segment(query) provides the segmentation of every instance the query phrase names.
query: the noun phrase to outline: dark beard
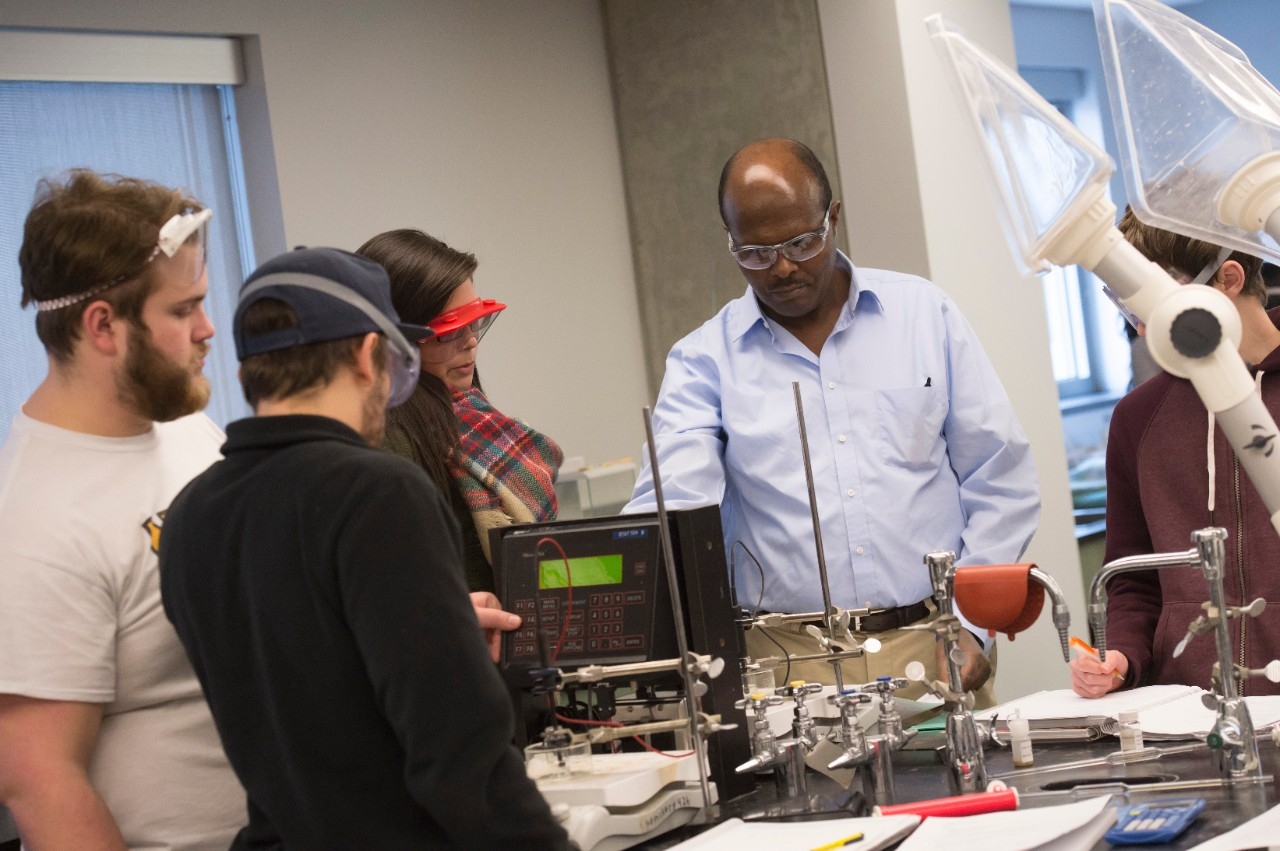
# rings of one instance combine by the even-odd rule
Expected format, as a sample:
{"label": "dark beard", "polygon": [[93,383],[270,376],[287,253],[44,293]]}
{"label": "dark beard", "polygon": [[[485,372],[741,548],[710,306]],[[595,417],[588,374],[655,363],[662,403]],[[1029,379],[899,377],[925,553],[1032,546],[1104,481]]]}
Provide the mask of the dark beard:
{"label": "dark beard", "polygon": [[117,389],[121,399],[137,413],[152,421],[166,422],[203,410],[210,396],[210,384],[203,375],[193,375],[190,370],[175,363],[151,343],[149,331],[130,322],[129,337],[129,349],[125,359],[123,372],[116,379]]}
{"label": "dark beard", "polygon": [[380,392],[381,382],[375,382],[375,386],[371,388],[363,403],[360,434],[369,444],[375,447],[381,447],[385,436],[386,408],[388,393]]}

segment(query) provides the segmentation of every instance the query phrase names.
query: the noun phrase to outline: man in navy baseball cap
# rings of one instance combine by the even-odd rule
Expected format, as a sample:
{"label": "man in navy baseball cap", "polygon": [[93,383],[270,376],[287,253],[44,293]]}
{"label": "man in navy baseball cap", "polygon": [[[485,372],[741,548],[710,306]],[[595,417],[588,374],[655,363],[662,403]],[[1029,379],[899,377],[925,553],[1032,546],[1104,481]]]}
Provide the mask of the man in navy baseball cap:
{"label": "man in navy baseball cap", "polygon": [[[435,333],[426,327],[402,322],[391,303],[388,275],[379,264],[360,256],[334,248],[300,248],[267,261],[250,276],[242,287],[233,325],[233,334],[238,358],[242,361],[253,356],[293,347],[342,339],[372,332],[385,336],[391,385],[387,407],[395,407],[407,399],[416,383],[420,366],[420,354],[416,342]],[[296,324],[247,332],[242,318],[251,306],[268,297],[290,307],[297,318]]]}
{"label": "man in navy baseball cap", "polygon": [[229,424],[223,458],[185,488],[168,509],[159,551],[163,604],[200,680],[229,759],[248,796],[249,823],[231,848],[532,848],[568,851],[570,841],[525,771],[522,755],[512,744],[514,711],[481,627],[513,629],[521,619],[469,597],[463,574],[461,534],[448,504],[420,467],[380,448],[386,406],[413,387],[418,370],[417,340],[430,336],[426,328],[403,325],[391,305],[387,275],[377,263],[341,250],[299,249],[264,263],[243,286],[233,324],[242,388],[257,415]]}

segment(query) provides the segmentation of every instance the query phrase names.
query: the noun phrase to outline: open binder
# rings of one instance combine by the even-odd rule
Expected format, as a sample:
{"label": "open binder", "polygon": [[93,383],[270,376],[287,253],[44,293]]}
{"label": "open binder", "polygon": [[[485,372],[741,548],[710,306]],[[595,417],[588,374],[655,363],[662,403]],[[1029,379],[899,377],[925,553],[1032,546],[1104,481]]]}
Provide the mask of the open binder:
{"label": "open binder", "polygon": [[[1217,711],[1203,699],[1211,694],[1200,687],[1184,685],[1155,685],[1109,693],[1098,699],[1082,698],[1069,689],[1041,691],[974,713],[977,718],[994,722],[996,729],[1007,733],[1006,719],[1016,710],[1029,721],[1033,739],[1092,739],[1104,734],[1118,735],[1118,717],[1121,712],[1136,711],[1145,739],[1168,740],[1203,738],[1213,726]],[[1247,696],[1246,701],[1256,730],[1280,723],[1280,696]]]}

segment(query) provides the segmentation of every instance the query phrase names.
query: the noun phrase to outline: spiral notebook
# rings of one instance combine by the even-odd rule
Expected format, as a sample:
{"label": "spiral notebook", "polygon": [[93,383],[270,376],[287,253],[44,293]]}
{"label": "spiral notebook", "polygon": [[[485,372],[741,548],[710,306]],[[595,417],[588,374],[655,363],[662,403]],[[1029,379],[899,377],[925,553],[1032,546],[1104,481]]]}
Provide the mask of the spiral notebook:
{"label": "spiral notebook", "polygon": [[[998,729],[1008,729],[1004,721],[1016,710],[1029,721],[1032,729],[1070,730],[1096,728],[1106,733],[1116,734],[1119,713],[1137,710],[1144,737],[1155,739],[1186,739],[1202,737],[1212,728],[1217,712],[1202,701],[1209,692],[1199,687],[1184,685],[1155,685],[1128,690],[1112,692],[1097,699],[1082,698],[1069,689],[1040,691],[974,714],[981,719],[994,720]],[[1255,730],[1280,723],[1280,696],[1250,696],[1246,700]]]}
{"label": "spiral notebook", "polygon": [[773,851],[810,851],[815,848],[838,847],[836,843],[847,842],[851,851],[873,851],[896,843],[913,830],[922,820],[915,814],[882,817],[846,818],[800,822],[767,822],[730,819],[707,831],[676,846],[680,851],[743,851],[747,849],[767,848]]}

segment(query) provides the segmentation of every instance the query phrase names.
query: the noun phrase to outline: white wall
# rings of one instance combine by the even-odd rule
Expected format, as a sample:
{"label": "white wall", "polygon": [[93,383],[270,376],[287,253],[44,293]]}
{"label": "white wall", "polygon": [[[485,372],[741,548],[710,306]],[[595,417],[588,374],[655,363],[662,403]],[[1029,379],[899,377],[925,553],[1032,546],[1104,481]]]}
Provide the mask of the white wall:
{"label": "white wall", "polygon": [[284,245],[332,245],[352,250],[377,231],[416,226],[478,256],[477,288],[511,306],[483,342],[479,364],[486,388],[500,409],[526,420],[557,439],[568,453],[596,462],[636,453],[643,440],[641,409],[647,398],[621,171],[599,9],[595,0],[484,0],[372,0],[356,4],[339,0],[227,0],[196,5],[144,0],[105,3],[89,0],[0,0],[0,26],[231,35],[257,37],[282,209],[253,211],[283,217]]}
{"label": "white wall", "polygon": [[[976,138],[957,105],[957,94],[929,40],[923,19],[941,11],[978,44],[1014,66],[1012,35],[1008,6],[988,0],[887,0],[873,4],[819,0],[842,184],[854,263],[908,270],[931,278],[955,299],[975,329],[1002,380],[1030,440],[1040,480],[1043,507],[1040,526],[1024,559],[1036,562],[1060,582],[1079,629],[1083,629],[1085,609],[1056,388],[1049,356],[1044,301],[1037,281],[1019,276],[999,224],[993,198],[986,188]],[[1069,678],[1047,610],[1035,627],[1010,642],[1002,638],[998,655],[997,697],[1006,699],[1039,689],[1067,687]]]}

